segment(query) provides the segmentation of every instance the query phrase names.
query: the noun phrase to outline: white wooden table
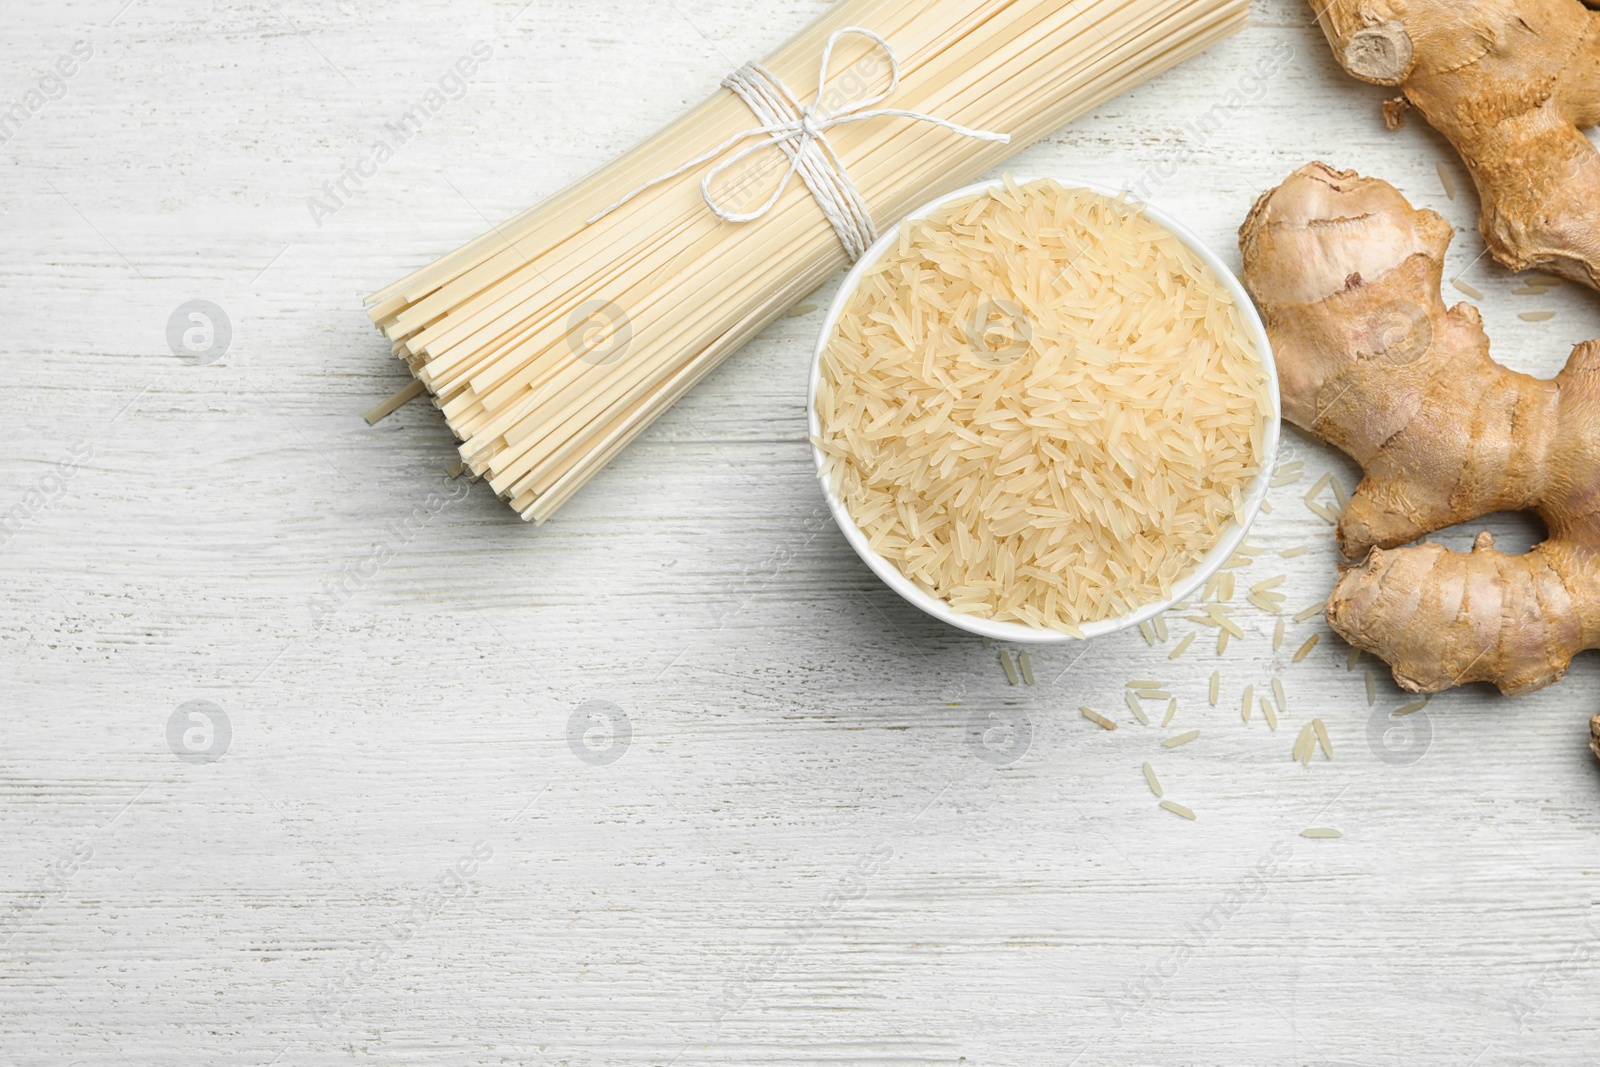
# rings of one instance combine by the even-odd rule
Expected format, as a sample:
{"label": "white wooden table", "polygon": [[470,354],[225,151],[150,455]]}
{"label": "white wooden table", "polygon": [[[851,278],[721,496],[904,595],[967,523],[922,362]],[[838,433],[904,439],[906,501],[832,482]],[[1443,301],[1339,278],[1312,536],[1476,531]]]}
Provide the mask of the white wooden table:
{"label": "white wooden table", "polygon": [[[371,429],[359,414],[407,381],[361,313],[361,296],[578,177],[701,98],[730,67],[786,38],[825,0],[428,0],[214,4],[185,0],[9,4],[0,105],[49,95],[0,148],[0,298],[6,313],[0,511],[16,518],[0,550],[0,1064],[29,1065],[1241,1064],[1595,1064],[1600,774],[1584,744],[1598,673],[1586,656],[1562,685],[1512,703],[1480,689],[1451,692],[1394,727],[1386,715],[1407,700],[1379,669],[1375,703],[1321,619],[1294,626],[1276,654],[1265,616],[1219,660],[1208,632],[1176,663],[1134,633],[1033,657],[1037,686],[1008,686],[994,649],[921,616],[877,584],[825,516],[804,441],[804,384],[817,313],[782,320],[698,389],[543,529],[523,525],[484,487],[446,480],[453,442],[436,411],[417,403]],[[1128,184],[1162,164],[1152,197],[1225,251],[1253,198],[1314,157],[1387,178],[1462,230],[1449,264],[1477,286],[1499,358],[1520,369],[1553,374],[1573,342],[1600,335],[1600,299],[1570,287],[1535,302],[1481,252],[1471,192],[1446,199],[1435,162],[1469,185],[1444,144],[1422,125],[1386,132],[1374,90],[1339,73],[1301,0],[1259,0],[1249,32],[1088,117],[1019,157],[1014,169]],[[1321,472],[1358,473],[1342,457],[1290,430],[1308,479],[1276,491],[1255,540],[1308,555],[1257,562],[1245,582],[1283,573],[1294,609],[1322,599],[1335,575],[1331,531],[1300,499]],[[309,205],[481,41],[491,50],[476,76],[330,213]],[[217,359],[179,360],[168,344],[168,319],[194,299],[220,307],[232,333]],[[1122,703],[1130,675],[1166,680],[1181,703],[1172,729],[1138,728]],[[1240,690],[1279,675],[1290,697],[1281,729],[1239,721]],[[1303,769],[1288,758],[1296,731],[1314,713],[1328,722],[1337,758]],[[1139,771],[1147,759],[1197,823],[1159,810]],[[1261,86],[1242,73],[1281,45],[1295,54]],[[1539,533],[1514,516],[1486,523],[1515,546]],[[1108,734],[1078,716],[1085,703],[1123,723]],[[1203,732],[1183,749],[1159,747],[1179,727]],[[1324,639],[1302,664],[1289,654],[1315,631]],[[1211,670],[1222,670],[1221,707],[1205,700]]]}

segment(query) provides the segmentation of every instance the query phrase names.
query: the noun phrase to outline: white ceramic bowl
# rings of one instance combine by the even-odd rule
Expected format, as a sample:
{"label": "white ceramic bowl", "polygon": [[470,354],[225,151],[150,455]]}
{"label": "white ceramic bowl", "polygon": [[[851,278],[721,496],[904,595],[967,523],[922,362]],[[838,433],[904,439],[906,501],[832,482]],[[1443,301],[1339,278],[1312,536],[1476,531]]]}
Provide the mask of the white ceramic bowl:
{"label": "white ceramic bowl", "polygon": [[[1266,330],[1248,293],[1226,264],[1185,226],[1158,209],[1144,205],[1145,216],[1167,229],[1202,259],[1234,296],[1246,325],[1252,333],[1263,364],[1270,397],[1270,413],[1263,444],[1264,467],[1250,485],[1241,514],[1230,523],[1213,549],[1187,574],[1174,584],[1171,599],[1150,603],[1127,615],[1088,624],[1080,628],[1087,638],[1118,632],[1152,618],[1190,596],[1215,574],[1243,541],[1267,494],[1280,435],[1281,406],[1277,374]],[[819,478],[832,514],[851,546],[880,579],[917,608],[956,627],[995,640],[1034,645],[1058,644],[1075,640],[1064,633],[1038,629],[1019,623],[994,621],[954,612],[946,602],[924,591],[903,574],[895,564],[872,550],[845,506],[824,479]],[[871,246],[846,276],[826,315],[815,350],[808,391],[808,421],[811,438],[821,436],[815,404],[822,355],[846,303],[854,293],[864,272],[881,258],[900,233],[898,225],[888,230]],[[934,200],[913,212],[907,218],[924,218],[949,202],[974,196],[1004,184],[997,180],[971,185]],[[1065,188],[1083,188],[1115,199],[1122,193],[1091,182],[1068,178],[1055,178]],[[813,445],[813,453],[820,477],[824,455]],[[1014,177],[1019,184],[1039,179]]]}

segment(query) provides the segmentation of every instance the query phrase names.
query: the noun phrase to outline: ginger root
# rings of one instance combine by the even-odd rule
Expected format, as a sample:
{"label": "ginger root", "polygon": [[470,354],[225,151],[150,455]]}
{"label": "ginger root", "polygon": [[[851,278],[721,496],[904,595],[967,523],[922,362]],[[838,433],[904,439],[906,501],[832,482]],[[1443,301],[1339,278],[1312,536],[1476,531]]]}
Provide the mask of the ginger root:
{"label": "ginger root", "polygon": [[1600,122],[1600,14],[1573,0],[1309,0],[1340,64],[1354,78],[1400,89],[1403,97],[1384,106],[1390,126],[1397,126],[1405,106],[1414,106],[1459,152],[1476,186],[1482,203],[1480,229],[1496,259],[1512,270],[1540,269],[1600,288],[1600,153],[1582,131]]}
{"label": "ginger root", "polygon": [[[1431,693],[1472,681],[1491,681],[1507,694],[1529,693],[1561,678],[1578,651],[1600,646],[1600,340],[1579,345],[1555,380],[1540,380],[1494,363],[1479,315],[1469,304],[1446,309],[1441,293],[1443,261],[1453,230],[1436,212],[1414,209],[1391,185],[1317,164],[1305,167],[1258,200],[1240,233],[1246,282],[1263,313],[1276,350],[1285,417],[1351,455],[1366,472],[1337,525],[1345,559],[1363,561],[1344,570],[1328,603],[1328,622],[1351,644],[1387,660],[1402,688]],[[1430,532],[1500,510],[1532,510],[1546,522],[1548,539],[1523,556],[1498,553],[1486,531],[1467,554],[1432,543],[1399,548]]]}

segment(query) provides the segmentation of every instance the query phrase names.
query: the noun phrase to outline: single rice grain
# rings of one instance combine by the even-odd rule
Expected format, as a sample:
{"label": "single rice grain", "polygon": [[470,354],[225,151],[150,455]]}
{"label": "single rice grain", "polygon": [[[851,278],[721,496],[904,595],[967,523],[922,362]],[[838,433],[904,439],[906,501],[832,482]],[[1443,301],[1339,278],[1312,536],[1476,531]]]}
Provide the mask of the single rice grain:
{"label": "single rice grain", "polygon": [[1117,729],[1117,724],[1113,721],[1103,716],[1087,707],[1080,707],[1080,711],[1083,717],[1096,724],[1108,731],[1113,731]]}
{"label": "single rice grain", "polygon": [[1003,668],[1008,681],[1009,685],[1014,686],[1019,684],[1019,675],[1008,654],[1005,650],[1001,650],[998,654],[1000,662]]}

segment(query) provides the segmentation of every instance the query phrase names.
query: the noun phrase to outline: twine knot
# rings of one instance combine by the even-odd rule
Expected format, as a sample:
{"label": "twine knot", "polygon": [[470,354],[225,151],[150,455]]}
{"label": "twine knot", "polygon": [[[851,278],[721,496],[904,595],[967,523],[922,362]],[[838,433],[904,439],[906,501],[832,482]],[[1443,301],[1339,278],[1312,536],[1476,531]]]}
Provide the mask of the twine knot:
{"label": "twine knot", "polygon": [[[796,175],[803,180],[854,262],[878,237],[868,206],[827,137],[830,128],[888,116],[932,123],[959,135],[999,143],[1010,143],[1009,135],[973,129],[930,115],[908,110],[875,107],[899,89],[900,71],[896,52],[882,36],[861,27],[847,27],[832,33],[823,52],[816,99],[803,107],[783,83],[758,63],[746,63],[721,83],[738,95],[752,110],[761,124],[738,134],[673,171],[644,184],[588,221],[594,223],[649,189],[722,155],[750,137],[761,139],[711,168],[701,180],[701,194],[711,212],[727,222],[742,223],[761,219],[774,208]],[[851,35],[866,37],[888,60],[890,71],[888,87],[829,109],[822,107],[833,51],[839,39]],[[788,157],[789,167],[767,200],[752,212],[739,212],[712,192],[719,177],[754,154],[776,146]]]}

